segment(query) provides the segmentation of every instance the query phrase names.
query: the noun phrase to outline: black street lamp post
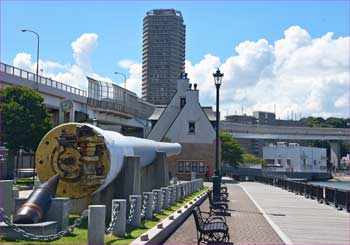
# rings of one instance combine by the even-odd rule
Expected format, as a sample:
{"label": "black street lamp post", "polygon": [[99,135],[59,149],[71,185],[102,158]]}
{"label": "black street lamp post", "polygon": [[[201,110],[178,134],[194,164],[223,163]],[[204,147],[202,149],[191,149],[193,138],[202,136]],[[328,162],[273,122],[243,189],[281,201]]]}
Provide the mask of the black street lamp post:
{"label": "black street lamp post", "polygon": [[220,121],[219,106],[219,91],[224,74],[220,72],[219,67],[216,72],[213,75],[216,88],[216,148],[215,169],[215,176],[213,176],[213,198],[214,200],[218,200],[219,198],[221,182],[221,179],[219,165],[219,125]]}
{"label": "black street lamp post", "polygon": [[37,57],[36,72],[36,85],[35,89],[38,90],[39,84],[39,34],[36,32],[31,30],[23,29],[20,31],[25,32],[30,32],[36,35],[37,39],[37,55],[36,59]]}

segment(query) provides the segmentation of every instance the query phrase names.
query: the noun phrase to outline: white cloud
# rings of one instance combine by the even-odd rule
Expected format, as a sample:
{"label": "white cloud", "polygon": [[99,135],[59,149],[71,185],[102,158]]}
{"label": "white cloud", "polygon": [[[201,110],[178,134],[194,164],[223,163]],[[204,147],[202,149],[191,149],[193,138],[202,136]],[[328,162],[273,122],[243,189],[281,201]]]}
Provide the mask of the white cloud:
{"label": "white cloud", "polygon": [[[98,36],[93,33],[85,33],[72,42],[73,56],[77,64],[60,64],[53,61],[49,61],[39,60],[39,69],[42,70],[42,76],[53,78],[51,79],[74,86],[82,88],[87,90],[87,82],[86,75],[88,75],[100,78],[95,72],[94,74],[91,65],[91,56],[92,52],[96,49]],[[33,62],[30,54],[22,53],[18,53],[15,57],[13,61],[14,66],[36,73],[36,62]],[[109,82],[111,79],[106,78]],[[41,75],[41,70],[39,72]]]}
{"label": "white cloud", "polygon": [[90,59],[92,52],[96,49],[97,45],[97,38],[98,38],[97,34],[93,33],[86,33],[82,35],[75,41],[71,43],[72,47],[73,51],[74,51],[73,56],[78,66],[84,71],[92,71]]}
{"label": "white cloud", "polygon": [[[298,115],[330,116],[349,117],[349,83],[350,37],[344,37],[334,38],[334,34],[330,32],[320,37],[311,37],[308,31],[298,26],[292,26],[284,31],[284,37],[270,44],[266,39],[243,41],[234,48],[237,53],[223,61],[218,57],[212,54],[206,54],[200,62],[193,64],[189,61],[185,62],[186,71],[192,83],[197,83],[200,90],[200,100],[202,105],[215,105],[215,88],[212,75],[219,66],[224,75],[220,93],[222,115],[240,113],[243,107],[244,113],[250,114],[255,110],[273,111],[276,105],[277,117],[285,118],[292,113]],[[89,75],[99,80],[112,82],[111,78],[101,76],[93,71],[91,64],[91,56],[97,45],[98,36],[93,33],[85,33],[72,43],[73,54],[76,64],[60,64],[50,61],[40,61],[40,67],[44,69],[44,75],[86,89],[87,81],[85,76]],[[129,59],[124,59],[117,62],[120,67],[129,70],[129,75],[127,79],[127,88],[141,97],[142,64]],[[19,52],[13,62],[14,66],[35,72],[36,66],[29,54]]]}
{"label": "white cloud", "polygon": [[133,64],[138,63],[134,61],[129,59],[124,59],[119,61],[118,60],[118,65],[122,68],[126,69],[130,69]]}
{"label": "white cloud", "polygon": [[[284,31],[284,39],[278,40],[273,44],[269,44],[264,38],[257,41],[245,41],[239,44],[235,49],[237,53],[221,63],[219,57],[207,55],[197,64],[185,63],[190,79],[199,83],[201,104],[215,104],[215,88],[211,74],[218,65],[224,74],[220,98],[223,115],[229,114],[240,113],[243,107],[245,113],[249,114],[256,110],[273,111],[276,104],[277,117],[285,118],[289,115],[293,114],[305,116],[311,115],[336,116],[348,117],[349,99],[348,93],[350,72],[349,68],[350,52],[349,48],[350,42],[349,37],[333,38],[333,33],[328,33],[318,38],[312,38],[306,30],[298,26],[293,26]],[[207,60],[217,61],[215,64]]]}

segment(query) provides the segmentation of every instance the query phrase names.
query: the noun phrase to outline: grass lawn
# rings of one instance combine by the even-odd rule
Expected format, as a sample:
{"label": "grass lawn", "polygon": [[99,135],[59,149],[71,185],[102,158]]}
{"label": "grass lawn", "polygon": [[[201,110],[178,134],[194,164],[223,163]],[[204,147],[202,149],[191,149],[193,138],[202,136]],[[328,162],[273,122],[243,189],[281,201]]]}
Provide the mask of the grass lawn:
{"label": "grass lawn", "polygon": [[[196,192],[177,203],[171,206],[165,210],[163,209],[161,214],[155,214],[153,220],[143,220],[140,228],[134,229],[127,232],[124,238],[115,237],[111,235],[105,235],[105,244],[128,244],[147,231],[166,218],[178,209],[194,198],[208,189],[209,188],[204,186],[200,191]],[[35,244],[87,244],[88,223],[86,218],[80,226],[71,233],[57,240],[50,242],[24,241],[26,240],[12,241],[5,239],[7,238],[0,239],[0,244],[26,244],[30,245]],[[70,224],[73,224],[74,220],[79,216],[76,215],[70,215]]]}

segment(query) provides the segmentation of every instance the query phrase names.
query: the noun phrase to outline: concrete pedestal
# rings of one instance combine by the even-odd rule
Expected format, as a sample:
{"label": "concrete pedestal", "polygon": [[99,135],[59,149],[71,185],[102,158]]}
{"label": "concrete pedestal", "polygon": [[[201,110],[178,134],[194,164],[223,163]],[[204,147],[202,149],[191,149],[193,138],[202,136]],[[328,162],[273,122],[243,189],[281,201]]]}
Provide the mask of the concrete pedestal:
{"label": "concrete pedestal", "polygon": [[46,220],[49,221],[57,221],[57,229],[60,231],[66,228],[69,224],[69,215],[70,211],[69,202],[70,198],[53,198],[51,204],[46,215]]}
{"label": "concrete pedestal", "polygon": [[145,205],[145,219],[150,220],[152,220],[153,216],[153,192],[144,192],[144,198],[147,198],[147,201]]}
{"label": "concrete pedestal", "polygon": [[153,194],[157,196],[156,201],[154,208],[154,213],[158,213],[157,214],[161,213],[162,205],[162,197],[163,199],[162,191],[160,190],[153,190]]}
{"label": "concrete pedestal", "polygon": [[137,156],[126,156],[124,159],[123,168],[115,179],[114,181],[103,190],[95,194],[92,199],[92,203],[98,205],[102,204],[106,206],[106,224],[110,223],[111,215],[111,205],[113,199],[124,199],[129,200],[129,195],[137,195],[141,194],[140,171],[140,158]]}
{"label": "concrete pedestal", "polygon": [[3,207],[7,216],[10,216],[14,206],[14,200],[12,191],[13,185],[13,181],[11,180],[1,180],[0,183],[0,207]]}
{"label": "concrete pedestal", "polygon": [[166,209],[169,207],[169,188],[165,187],[161,188],[161,189],[163,192],[164,198],[163,207],[161,208]]}
{"label": "concrete pedestal", "polygon": [[154,189],[158,189],[169,185],[168,166],[166,159],[166,153],[164,152],[156,152],[156,157],[152,163],[147,166],[143,167],[141,170],[141,186],[142,192],[151,191]]}
{"label": "concrete pedestal", "polygon": [[113,200],[112,201],[112,207],[119,204],[119,210],[116,223],[114,228],[112,232],[112,235],[119,237],[123,237],[125,236],[126,226],[126,200],[124,199],[115,199]]}
{"label": "concrete pedestal", "polygon": [[[141,216],[142,204],[142,200],[141,195],[131,195],[129,199],[131,204],[133,198],[136,202],[134,213],[132,218],[129,224],[132,227],[140,227],[141,223]],[[129,212],[127,213],[127,217],[128,217],[130,213],[130,208],[132,207],[129,207]]]}
{"label": "concrete pedestal", "polygon": [[105,221],[106,209],[104,205],[90,205],[89,207],[88,222],[88,245],[91,245],[104,244]]}
{"label": "concrete pedestal", "polygon": [[[50,206],[45,215],[45,222],[47,221],[48,222],[55,221],[57,222],[56,226],[58,231],[60,231],[67,227],[69,224],[70,202],[70,198],[53,198]],[[19,208],[25,203],[27,199],[25,198],[16,198],[15,200],[14,211],[12,212],[16,213]]]}

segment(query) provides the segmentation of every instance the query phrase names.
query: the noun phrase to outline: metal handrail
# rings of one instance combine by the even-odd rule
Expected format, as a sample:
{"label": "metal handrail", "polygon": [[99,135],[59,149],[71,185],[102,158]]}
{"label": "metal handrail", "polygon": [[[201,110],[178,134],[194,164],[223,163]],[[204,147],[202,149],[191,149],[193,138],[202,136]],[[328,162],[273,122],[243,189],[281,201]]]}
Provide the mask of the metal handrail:
{"label": "metal handrail", "polygon": [[[84,97],[87,97],[87,91],[68,85],[51,79],[52,78],[42,77],[44,76],[39,76],[38,82],[41,84],[51,87],[55,88],[74,94]],[[0,71],[9,74],[35,82],[36,80],[36,74],[13,66],[0,62]]]}

